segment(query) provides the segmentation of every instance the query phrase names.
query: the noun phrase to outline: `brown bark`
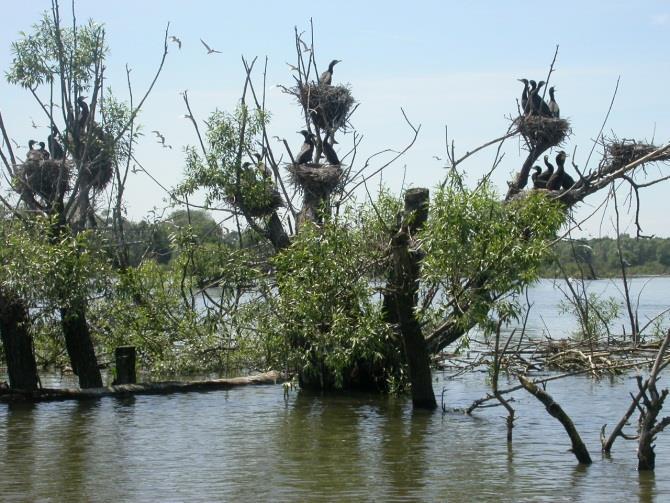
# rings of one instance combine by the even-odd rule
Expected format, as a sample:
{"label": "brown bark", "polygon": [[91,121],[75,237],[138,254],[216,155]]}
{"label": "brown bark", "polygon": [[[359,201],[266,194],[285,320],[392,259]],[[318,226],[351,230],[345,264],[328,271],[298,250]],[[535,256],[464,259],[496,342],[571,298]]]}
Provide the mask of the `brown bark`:
{"label": "brown bark", "polygon": [[85,303],[80,300],[61,308],[61,322],[67,350],[73,371],[79,377],[79,384],[81,388],[97,388],[102,387],[102,380],[89,329],[86,319]]}
{"label": "brown bark", "polygon": [[398,327],[409,371],[414,408],[435,409],[437,405],[433,389],[428,348],[420,325],[415,314],[419,284],[419,275],[421,260],[420,252],[410,249],[411,237],[423,226],[428,216],[429,190],[422,188],[408,190],[405,196],[405,208],[401,226],[391,243],[393,267],[389,275],[384,303],[387,320]]}
{"label": "brown bark", "polygon": [[524,378],[523,376],[519,376],[519,380],[522,386],[544,404],[548,413],[559,420],[568,434],[572,443],[572,451],[575,455],[579,463],[588,465],[592,463],[588,450],[583,442],[570,417],[564,411],[559,404],[555,402],[549,394],[542,390],[529,380]]}
{"label": "brown bark", "polygon": [[38,389],[39,381],[33,349],[32,338],[29,332],[30,320],[28,310],[24,303],[9,292],[0,288],[0,332],[4,349],[10,385],[12,389],[31,391]]}

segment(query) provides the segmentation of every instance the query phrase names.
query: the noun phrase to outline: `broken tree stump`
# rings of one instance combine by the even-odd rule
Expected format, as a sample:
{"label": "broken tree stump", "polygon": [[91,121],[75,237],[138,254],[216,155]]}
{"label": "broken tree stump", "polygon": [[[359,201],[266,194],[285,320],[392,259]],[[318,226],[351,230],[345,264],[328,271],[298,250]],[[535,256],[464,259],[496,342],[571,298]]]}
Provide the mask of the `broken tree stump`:
{"label": "broken tree stump", "polygon": [[133,346],[121,346],[116,348],[115,352],[116,372],[116,376],[113,384],[117,385],[126,384],[136,384],[136,348]]}

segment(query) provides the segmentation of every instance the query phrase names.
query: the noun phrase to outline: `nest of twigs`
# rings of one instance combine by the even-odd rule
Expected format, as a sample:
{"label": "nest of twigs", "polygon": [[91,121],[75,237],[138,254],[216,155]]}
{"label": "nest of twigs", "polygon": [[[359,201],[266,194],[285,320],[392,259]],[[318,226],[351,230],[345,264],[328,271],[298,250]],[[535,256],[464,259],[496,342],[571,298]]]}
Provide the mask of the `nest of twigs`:
{"label": "nest of twigs", "polygon": [[304,164],[290,164],[287,168],[290,174],[291,180],[294,185],[313,194],[329,194],[333,192],[343,180],[343,172],[340,165],[306,163]]}
{"label": "nest of twigs", "polygon": [[355,102],[350,90],[347,86],[339,85],[335,86],[322,84],[311,83],[307,85],[302,85],[292,89],[291,91],[298,99],[302,106],[306,108],[309,112],[313,123],[319,128],[323,130],[335,130],[340,128],[345,125],[348,116]]}
{"label": "nest of twigs", "polygon": [[[615,170],[625,166],[655,151],[659,148],[651,144],[639,143],[633,140],[624,140],[611,142],[606,145],[606,153],[610,160],[610,166]],[[665,161],[670,160],[670,151],[654,159],[660,161]]]}
{"label": "nest of twigs", "polygon": [[228,192],[227,200],[230,204],[238,207],[247,215],[258,218],[270,215],[274,211],[283,206],[283,200],[280,193],[270,179],[258,180],[252,170],[246,170],[241,172],[239,184],[235,183],[229,187]]}
{"label": "nest of twigs", "polygon": [[48,159],[46,160],[34,160],[28,160],[16,167],[16,179],[19,189],[22,194],[30,194],[33,196],[38,196],[48,201],[54,200],[58,194],[64,193],[68,188],[70,167],[68,161]]}
{"label": "nest of twigs", "polygon": [[514,121],[520,133],[533,145],[542,144],[547,144],[552,146],[556,146],[563,142],[571,132],[570,126],[567,120],[558,118],[548,117],[537,115],[525,115],[519,117]]}

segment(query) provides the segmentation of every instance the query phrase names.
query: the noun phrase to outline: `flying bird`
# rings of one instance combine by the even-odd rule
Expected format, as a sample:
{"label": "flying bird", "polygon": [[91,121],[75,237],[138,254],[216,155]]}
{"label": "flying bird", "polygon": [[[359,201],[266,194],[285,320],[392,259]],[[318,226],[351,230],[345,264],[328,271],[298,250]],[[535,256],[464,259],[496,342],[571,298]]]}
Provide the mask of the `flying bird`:
{"label": "flying bird", "polygon": [[221,53],[222,52],[211,48],[204,40],[200,39],[201,42],[207,50],[208,51],[207,54],[217,53]]}
{"label": "flying bird", "polygon": [[157,142],[161,144],[163,148],[167,148],[172,149],[172,145],[166,144],[166,140],[163,134],[156,130],[150,131],[155,134],[157,138]]}
{"label": "flying bird", "polygon": [[170,36],[170,41],[175,43],[179,46],[178,47],[180,51],[182,46],[182,41],[178,38],[175,36]]}
{"label": "flying bird", "polygon": [[299,37],[298,36],[298,41],[299,41],[303,48],[301,52],[307,53],[311,52],[311,48],[309,48],[307,44]]}

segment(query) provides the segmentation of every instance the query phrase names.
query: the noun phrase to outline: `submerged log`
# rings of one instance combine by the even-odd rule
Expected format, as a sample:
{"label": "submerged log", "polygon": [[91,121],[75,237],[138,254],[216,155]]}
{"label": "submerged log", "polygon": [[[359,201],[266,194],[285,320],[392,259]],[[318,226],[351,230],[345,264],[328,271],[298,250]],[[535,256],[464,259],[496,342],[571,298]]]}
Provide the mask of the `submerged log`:
{"label": "submerged log", "polygon": [[0,402],[32,402],[97,399],[105,397],[121,397],[135,395],[152,395],[191,392],[224,390],[245,385],[263,385],[280,383],[284,380],[279,372],[271,371],[253,376],[185,382],[170,381],[151,383],[116,385],[106,387],[79,389],[65,389],[45,388],[31,392],[27,392],[9,389],[0,391]]}
{"label": "submerged log", "polygon": [[519,375],[519,380],[522,386],[544,404],[549,414],[558,419],[565,429],[569,436],[572,443],[572,451],[575,455],[579,463],[590,465],[592,461],[588,451],[573,423],[571,419],[563,410],[559,404],[554,401],[552,397],[529,380]]}

